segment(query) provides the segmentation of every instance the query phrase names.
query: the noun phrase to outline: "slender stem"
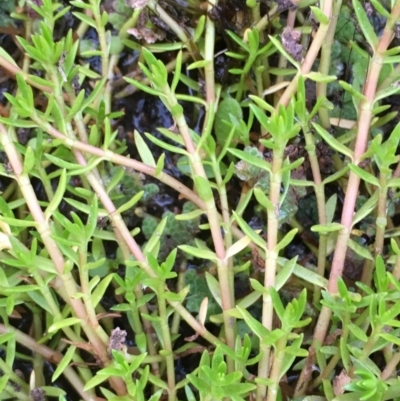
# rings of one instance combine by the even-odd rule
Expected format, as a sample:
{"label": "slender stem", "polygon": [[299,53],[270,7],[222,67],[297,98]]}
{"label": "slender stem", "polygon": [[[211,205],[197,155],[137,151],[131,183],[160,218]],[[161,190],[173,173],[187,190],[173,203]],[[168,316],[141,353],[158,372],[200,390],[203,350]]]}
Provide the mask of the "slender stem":
{"label": "slender stem", "polygon": [[[331,62],[332,46],[333,46],[335,33],[340,11],[342,4],[342,0],[334,0],[333,7],[332,17],[325,37],[324,44],[321,49],[321,53],[319,67],[319,72],[325,76],[329,75],[329,70],[331,66]],[[330,128],[329,111],[327,108],[320,107],[318,111],[318,114],[320,118],[320,124],[326,129]],[[328,84],[325,82],[316,82],[317,99],[327,97],[327,92]]]}
{"label": "slender stem", "polygon": [[158,298],[159,316],[161,319],[161,328],[163,339],[163,347],[166,352],[165,356],[167,368],[168,395],[168,401],[175,401],[176,394],[175,385],[175,371],[173,351],[171,339],[171,335],[169,327],[168,320],[167,306],[165,301],[163,284],[161,285],[158,292]]}
{"label": "slender stem", "polygon": [[107,78],[109,70],[108,67],[109,61],[108,57],[109,53],[108,48],[109,50],[109,44],[107,43],[106,36],[105,27],[102,21],[102,16],[100,10],[100,2],[95,0],[89,0],[92,6],[93,10],[94,18],[96,22],[96,28],[98,35],[100,46],[101,51],[102,69],[102,76]]}
{"label": "slender stem", "polygon": [[314,388],[316,388],[320,386],[323,380],[328,379],[331,374],[334,370],[342,358],[340,353],[338,352],[337,354],[333,355],[329,362],[325,368],[317,378],[313,381],[312,386]]}
{"label": "slender stem", "polygon": [[390,378],[392,376],[397,376],[396,372],[396,368],[397,366],[400,362],[400,352],[396,352],[390,360],[386,365],[385,369],[382,371],[381,376],[381,380],[385,381],[386,380]]}
{"label": "slender stem", "polygon": [[[392,13],[387,23],[383,34],[380,39],[378,46],[370,63],[364,92],[365,100],[361,102],[357,138],[354,153],[354,163],[358,164],[365,150],[367,144],[369,128],[372,115],[371,111],[378,80],[383,63],[381,54],[387,49],[393,36],[393,28],[400,15],[400,0],[397,0],[392,10]],[[328,291],[333,294],[337,292],[337,283],[342,274],[347,246],[350,235],[352,224],[352,220],[359,187],[360,179],[355,173],[351,172],[349,178],[343,208],[341,223],[344,227],[339,233],[332,264],[328,287]],[[329,308],[323,306],[314,333],[314,340],[310,352],[310,356],[315,354],[311,351],[315,349],[315,341],[323,342],[329,325],[332,312]],[[312,358],[306,361],[306,363],[312,363]]]}
{"label": "slender stem", "polygon": [[[377,48],[371,60],[366,80],[364,93],[365,99],[360,104],[360,113],[357,136],[354,152],[354,165],[359,163],[365,151],[367,143],[372,113],[372,105],[374,101],[378,80],[383,63],[383,58],[382,53],[386,51],[393,37],[393,28],[400,15],[400,0],[397,0],[392,10],[391,16],[388,20],[382,36],[381,37]],[[337,291],[337,280],[342,274],[347,246],[352,224],[352,220],[360,182],[360,178],[353,172],[350,172],[349,180],[346,192],[343,208],[341,223],[344,227],[339,236],[335,250],[333,259],[329,284],[329,291],[333,293]]]}
{"label": "slender stem", "polygon": [[[282,180],[281,168],[282,168],[285,144],[279,144],[279,149],[275,150],[273,154],[272,169],[270,176],[270,190],[269,199],[272,205],[271,209],[267,213],[268,218],[267,227],[267,244],[265,264],[264,288],[268,289],[275,286],[275,279],[277,268],[277,262],[278,254],[275,249],[278,242],[279,222],[279,212],[280,192]],[[273,314],[273,308],[272,299],[268,291],[263,297],[262,323],[268,330],[272,330]],[[265,347],[262,351],[263,356],[259,364],[258,377],[267,379],[270,359],[270,347]],[[263,383],[257,386],[257,401],[264,399],[266,395],[266,387]]]}
{"label": "slender stem", "polygon": [[315,60],[324,44],[325,38],[329,29],[331,23],[332,9],[332,4],[333,0],[324,0],[322,12],[329,18],[329,23],[325,24],[321,23],[315,36],[304,60],[301,66],[300,72],[298,72],[279,100],[278,105],[288,105],[293,95],[297,91],[298,80],[300,75],[304,75],[310,72]]}
{"label": "slender stem", "polygon": [[[206,100],[209,105],[215,102],[215,88],[214,65],[214,58],[215,36],[215,26],[213,20],[207,15],[205,38],[205,49],[204,60],[208,61],[208,64],[204,67],[205,72],[206,90]],[[218,0],[208,0],[208,11],[211,11],[213,7],[217,5]]]}
{"label": "slender stem", "polygon": [[[33,338],[26,334],[14,328],[10,327],[0,324],[0,334],[13,333],[15,334],[16,341],[28,349],[43,356],[47,360],[51,363],[60,363],[63,357],[62,354],[36,342]],[[66,366],[64,370],[63,369],[63,374],[67,379],[73,387],[85,401],[96,401],[99,399],[93,395],[91,391],[83,391],[84,385],[81,380],[72,367]]]}
{"label": "slender stem", "polygon": [[287,335],[285,335],[277,342],[273,360],[273,362],[269,378],[271,381],[271,385],[269,385],[268,390],[267,401],[274,401],[278,400],[280,375],[285,355],[285,349],[287,342]]}
{"label": "slender stem", "polygon": [[[186,280],[185,282],[187,267],[187,261],[188,260],[184,259],[183,260],[180,264],[179,269],[177,283],[177,293],[184,289]],[[170,332],[171,330],[171,334],[178,334],[179,332],[180,325],[181,319],[180,315],[175,311],[172,321],[171,327]]]}
{"label": "slender stem", "polygon": [[[203,199],[212,237],[217,258],[218,274],[224,319],[225,333],[227,339],[227,343],[233,350],[235,345],[235,319],[225,313],[234,307],[234,303],[233,294],[231,290],[229,266],[225,257],[226,253],[225,246],[221,230],[219,214],[216,207],[215,200],[212,194],[207,194],[207,198]],[[183,111],[174,95],[167,84],[161,89],[165,95],[167,107],[171,110],[178,110],[173,112],[173,116],[176,122],[188,153],[188,158],[195,177],[200,177],[204,180],[201,185],[208,180],[200,154],[201,149],[197,149],[192,139]],[[234,369],[233,359],[227,358],[228,370],[231,371]],[[202,193],[201,188],[197,188],[200,194]]]}
{"label": "slender stem", "polygon": [[[380,174],[378,194],[378,201],[376,223],[376,231],[374,247],[374,254],[375,258],[383,252],[385,230],[387,225],[386,211],[387,195],[387,190],[388,174],[381,171]],[[372,281],[373,273],[373,268],[374,266],[371,260],[366,260],[364,266],[362,274],[361,281],[368,286],[370,286]]]}

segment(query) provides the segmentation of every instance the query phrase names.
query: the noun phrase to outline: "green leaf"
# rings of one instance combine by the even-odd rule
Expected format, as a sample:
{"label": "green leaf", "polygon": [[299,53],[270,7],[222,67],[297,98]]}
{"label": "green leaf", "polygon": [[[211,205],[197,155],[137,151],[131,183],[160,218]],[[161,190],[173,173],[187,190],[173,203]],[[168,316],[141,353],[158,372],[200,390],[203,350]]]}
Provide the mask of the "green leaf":
{"label": "green leaf", "polygon": [[171,145],[163,141],[148,133],[145,133],[146,137],[154,143],[164,149],[168,150],[173,153],[176,153],[181,154],[187,156],[189,156],[188,152],[185,150],[176,146]]}
{"label": "green leaf", "polygon": [[380,337],[388,341],[389,343],[394,344],[398,346],[400,346],[400,338],[389,333],[380,333],[379,336]]}
{"label": "green leaf", "polygon": [[186,297],[190,290],[189,286],[186,287],[178,293],[171,292],[171,291],[164,292],[163,297],[165,299],[168,301],[182,303]]}
{"label": "green leaf", "polygon": [[349,166],[350,170],[354,172],[357,175],[364,181],[369,183],[377,187],[380,187],[379,180],[374,176],[358,166],[351,163],[347,166]]}
{"label": "green leaf", "polygon": [[245,234],[257,245],[262,249],[266,249],[266,243],[264,239],[260,236],[249,226],[245,220],[234,211],[233,210],[233,214],[240,227],[244,233]]}
{"label": "green leaf", "polygon": [[52,377],[51,381],[54,382],[64,371],[67,367],[75,354],[76,346],[70,346],[60,362],[57,367],[52,376]]}
{"label": "green leaf", "polygon": [[355,214],[353,217],[353,221],[352,224],[353,226],[362,220],[372,212],[375,208],[377,204],[379,195],[378,191],[375,191],[373,195],[368,198],[368,199],[362,206]]}
{"label": "green leaf", "polygon": [[270,35],[269,34],[269,38],[270,40],[281,54],[283,54],[286,59],[290,61],[290,63],[296,67],[298,71],[299,69],[300,71],[300,63],[295,60],[286,50],[280,42],[274,37]]}
{"label": "green leaf", "polygon": [[276,112],[275,108],[266,102],[266,101],[259,97],[254,95],[249,95],[249,98],[255,102],[259,108],[260,108],[271,113],[271,115]]}
{"label": "green leaf", "polygon": [[37,127],[37,124],[35,122],[24,120],[20,120],[18,119],[12,120],[9,118],[0,117],[0,123],[7,124],[5,125],[13,126],[21,128],[32,128]]}
{"label": "green leaf", "polygon": [[118,208],[116,213],[118,213],[120,214],[128,210],[132,209],[133,206],[139,202],[142,197],[144,193],[144,191],[140,191],[142,192],[139,192],[134,196],[127,202],[122,205]]}
{"label": "green leaf", "polygon": [[195,62],[194,62],[190,64],[187,68],[189,70],[191,70],[199,68],[203,68],[209,65],[210,64],[210,60],[200,60]]}
{"label": "green leaf", "polygon": [[136,129],[134,132],[134,138],[136,146],[137,149],[141,158],[142,162],[152,167],[156,167],[156,163],[154,159],[153,155],[151,151],[146,143]]}
{"label": "green leaf", "polygon": [[[15,336],[10,338],[9,337],[6,348],[5,352],[6,354],[5,362],[6,366],[13,366],[15,358],[16,350],[16,340]],[[12,302],[12,309],[10,311],[6,311],[8,315],[11,315],[12,311],[14,308],[14,302]],[[14,300],[14,296],[8,298],[11,298]],[[8,304],[8,299],[7,302]]]}
{"label": "green leaf", "polygon": [[194,181],[195,187],[201,199],[205,202],[210,202],[214,198],[211,186],[209,180],[201,176],[194,175],[193,179]]}
{"label": "green leaf", "polygon": [[332,223],[336,209],[337,199],[337,194],[333,194],[328,200],[326,203],[326,220],[328,224]]}
{"label": "green leaf", "polygon": [[278,253],[288,245],[289,245],[295,236],[297,234],[298,230],[297,228],[294,228],[286,234],[284,238],[275,246],[274,250],[277,254]]}
{"label": "green leaf", "polygon": [[325,75],[318,72],[311,72],[305,75],[304,74],[304,78],[307,78],[313,81],[323,83],[329,83],[334,81],[338,78],[335,76],[329,75]]}
{"label": "green leaf", "polygon": [[358,339],[364,342],[366,342],[368,341],[368,337],[365,332],[364,330],[352,323],[349,323],[347,326],[353,335]]}
{"label": "green leaf", "polygon": [[3,221],[11,226],[18,227],[36,227],[37,225],[38,224],[34,221],[28,220],[21,220],[9,217],[4,216],[0,216],[0,221]]}
{"label": "green leaf", "polygon": [[163,93],[158,90],[151,88],[148,86],[136,80],[130,78],[124,77],[125,80],[130,84],[145,92],[158,97],[163,98]]}
{"label": "green leaf", "polygon": [[378,13],[379,14],[384,17],[386,18],[390,18],[390,12],[387,11],[383,5],[381,1],[375,0],[370,0],[373,6]]}
{"label": "green leaf", "polygon": [[101,372],[100,370],[97,374],[86,383],[83,389],[83,391],[87,391],[97,386],[101,383],[108,379],[108,377],[110,376],[101,374]]}
{"label": "green leaf", "polygon": [[69,318],[67,318],[60,321],[54,323],[48,328],[48,332],[51,333],[55,332],[63,328],[71,326],[77,324],[81,323],[81,319],[73,317]]}
{"label": "green leaf", "polygon": [[66,170],[62,168],[61,173],[57,187],[57,189],[53,197],[53,198],[47,207],[44,213],[46,220],[47,220],[52,216],[53,212],[57,210],[59,205],[63,201],[65,192],[66,191],[67,179]]}
{"label": "green leaf", "polygon": [[334,223],[330,223],[323,225],[318,224],[311,227],[311,231],[321,233],[326,233],[340,231],[344,226],[339,223],[333,222]]}
{"label": "green leaf", "polygon": [[295,269],[298,257],[296,255],[296,257],[288,261],[284,264],[283,268],[281,268],[276,276],[275,283],[275,287],[276,291],[279,291],[286,283],[291,277]]}
{"label": "green leaf", "polygon": [[353,160],[354,156],[354,152],[342,144],[335,138],[331,135],[323,128],[319,125],[313,122],[313,126],[321,137],[335,150],[338,152],[343,154]]}
{"label": "green leaf", "polygon": [[167,218],[163,218],[159,223],[148,241],[143,250],[144,254],[146,254],[152,252],[154,253],[154,251],[159,243],[162,235],[165,229],[167,222]]}
{"label": "green leaf", "polygon": [[348,243],[349,248],[353,250],[356,254],[366,259],[373,261],[374,259],[370,251],[365,247],[359,244],[353,240],[351,239],[349,239],[347,245]]}
{"label": "green leaf", "polygon": [[26,40],[22,38],[17,36],[17,39],[28,55],[35,60],[36,60],[42,64],[46,65],[49,61],[40,50],[36,49],[35,47],[30,45]]}
{"label": "green leaf", "polygon": [[110,272],[110,274],[103,278],[100,283],[96,286],[96,288],[93,292],[91,297],[92,301],[93,307],[97,307],[97,306],[103,297],[109,285],[113,278],[114,274]]}
{"label": "green leaf", "polygon": [[[296,264],[294,269],[293,271],[294,275],[295,275],[301,279],[311,284],[318,286],[322,288],[327,288],[328,280],[323,277],[317,273],[298,264]],[[278,260],[279,265],[283,265],[288,261],[284,258],[279,257]]]}
{"label": "green leaf", "polygon": [[176,215],[175,218],[176,220],[185,221],[196,219],[198,217],[205,214],[204,210],[200,209],[194,209],[193,211],[186,213]]}
{"label": "green leaf", "polygon": [[[231,97],[227,97],[219,103],[217,111],[215,115],[214,126],[215,133],[218,143],[223,145],[228,138],[232,129],[232,125],[230,117],[231,115],[239,121],[243,119],[243,115],[242,108],[237,100]],[[238,138],[239,131],[236,130],[234,133],[233,138],[236,139]]]}
{"label": "green leaf", "polygon": [[75,116],[81,109],[82,104],[85,97],[85,91],[83,88],[79,93],[74,102],[72,105],[71,109],[70,109],[66,118],[68,119]]}
{"label": "green leaf", "polygon": [[156,177],[163,171],[165,162],[165,153],[163,152],[160,156],[158,160],[157,161],[156,169],[154,175],[154,177]]}
{"label": "green leaf", "polygon": [[214,298],[214,299],[218,304],[222,308],[222,304],[220,286],[218,280],[211,274],[207,272],[206,273],[206,281],[209,289]]}
{"label": "green leaf", "polygon": [[359,101],[365,101],[366,99],[364,95],[360,92],[354,88],[354,86],[344,81],[339,81],[339,85],[346,91],[350,94],[351,94],[351,96]]}
{"label": "green leaf", "polygon": [[356,14],[358,23],[367,41],[370,45],[374,52],[377,50],[378,44],[378,39],[375,33],[374,28],[371,24],[362,4],[357,0],[353,0],[353,7]]}
{"label": "green leaf", "polygon": [[21,107],[24,107],[22,103],[23,100],[27,106],[26,109],[31,111],[32,115],[35,112],[33,96],[33,92],[31,86],[27,84],[24,77],[21,73],[17,73],[16,78],[17,78],[18,88],[20,91],[22,96],[18,96],[18,102],[20,103]]}
{"label": "green leaf", "polygon": [[26,174],[31,173],[35,165],[35,153],[31,146],[28,146],[26,150],[25,156],[24,159],[23,171],[22,174]]}
{"label": "green leaf", "polygon": [[94,88],[90,93],[90,94],[83,102],[81,110],[84,110],[89,106],[97,99],[98,99],[100,93],[103,89],[107,81],[107,78],[101,78],[103,79],[99,80]]}
{"label": "green leaf", "polygon": [[91,18],[85,14],[80,12],[72,12],[72,14],[80,20],[92,27],[96,29],[96,22]]}
{"label": "green leaf", "polygon": [[327,25],[329,24],[329,20],[328,16],[325,15],[319,7],[311,6],[310,7],[310,8],[316,20],[317,21],[322,24]]}
{"label": "green leaf", "polygon": [[101,163],[104,159],[100,157],[101,158],[96,157],[92,157],[88,162],[87,165],[81,166],[78,168],[73,169],[68,172],[68,176],[81,175],[86,174],[90,172],[94,169],[95,169],[97,165]]}
{"label": "green leaf", "polygon": [[245,236],[244,236],[232,245],[227,249],[225,258],[227,259],[239,253],[244,249],[251,243],[251,239],[249,237]]}
{"label": "green leaf", "polygon": [[[303,333],[299,337],[292,342],[291,346],[285,347],[285,355],[283,359],[280,371],[279,378],[282,378],[285,373],[293,366],[293,362],[295,361],[296,357],[307,357],[308,354],[307,351],[301,348],[302,343],[303,339]],[[304,356],[303,352],[307,353]]]}
{"label": "green leaf", "polygon": [[234,41],[243,49],[247,52],[250,52],[250,48],[248,44],[244,42],[244,40],[230,30],[227,30],[226,32],[231,38]]}
{"label": "green leaf", "polygon": [[199,40],[202,35],[204,31],[205,25],[206,20],[205,15],[200,15],[202,16],[198,19],[196,27],[193,34],[193,40],[195,43]]}
{"label": "green leaf", "polygon": [[347,342],[345,338],[341,337],[340,340],[340,347],[339,345],[340,351],[340,356],[341,354],[343,364],[346,370],[349,371],[350,365],[350,354],[347,346]]}
{"label": "green leaf", "polygon": [[182,64],[182,50],[180,50],[177,55],[176,57],[175,64],[175,68],[173,80],[170,86],[172,92],[175,93],[176,89],[177,86],[180,80]]}
{"label": "green leaf", "polygon": [[266,328],[255,318],[246,310],[240,307],[241,306],[236,306],[236,307],[249,327],[260,340],[262,340],[268,338],[271,334],[271,332]]}
{"label": "green leaf", "polygon": [[0,393],[3,394],[4,394],[4,389],[6,388],[8,381],[9,383],[10,377],[10,376],[6,374],[5,374],[1,377],[0,378]]}
{"label": "green leaf", "polygon": [[13,332],[9,332],[0,335],[0,344],[3,344],[11,340],[11,339],[15,339],[15,333]]}
{"label": "green leaf", "polygon": [[250,279],[250,282],[252,287],[255,291],[257,293],[264,295],[268,295],[268,291],[264,286],[264,285],[259,282],[260,281],[254,279]]}
{"label": "green leaf", "polygon": [[10,63],[14,65],[15,67],[19,68],[17,64],[14,59],[10,56],[2,46],[0,46],[0,57],[4,58],[6,60]]}
{"label": "green leaf", "polygon": [[200,259],[204,259],[211,260],[215,262],[218,260],[217,255],[213,252],[210,250],[202,249],[188,245],[182,245],[178,246],[178,248],[187,253]]}
{"label": "green leaf", "polygon": [[82,167],[78,164],[74,164],[61,159],[50,154],[45,154],[45,157],[49,160],[54,164],[59,167],[69,170],[70,169],[75,169],[80,168]]}

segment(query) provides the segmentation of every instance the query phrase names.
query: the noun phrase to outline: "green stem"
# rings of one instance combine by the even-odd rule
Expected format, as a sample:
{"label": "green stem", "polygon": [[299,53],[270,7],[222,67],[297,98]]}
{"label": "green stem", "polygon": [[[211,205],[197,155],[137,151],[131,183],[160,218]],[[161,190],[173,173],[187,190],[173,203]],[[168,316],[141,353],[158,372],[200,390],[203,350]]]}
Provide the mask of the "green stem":
{"label": "green stem", "polygon": [[[329,76],[329,70],[331,66],[331,62],[332,46],[333,46],[335,33],[340,11],[342,4],[342,0],[334,0],[332,14],[332,18],[327,32],[325,37],[324,44],[321,49],[321,52],[319,68],[319,72],[325,76]],[[320,124],[326,129],[330,128],[329,112],[328,108],[321,107],[318,111],[318,114],[320,118]],[[325,82],[316,82],[317,99],[327,97],[327,92],[328,84]]]}
{"label": "green stem", "polygon": [[[178,293],[185,288],[185,280],[187,268],[187,261],[188,260],[184,259],[183,260],[180,264],[179,269],[176,290],[177,294]],[[175,311],[172,321],[171,328],[171,334],[177,334],[179,333],[180,325],[181,318],[179,314]]]}
{"label": "green stem", "polygon": [[[206,92],[206,100],[209,106],[210,105],[215,102],[215,88],[214,65],[214,59],[215,37],[215,28],[214,23],[211,18],[207,16],[205,36],[205,47],[204,60],[208,62],[204,69],[205,70]],[[208,10],[210,10],[217,5],[218,0],[209,0]]]}
{"label": "green stem", "polygon": [[321,48],[323,47],[326,35],[328,31],[331,22],[332,8],[332,0],[324,0],[322,12],[330,19],[328,24],[321,23],[302,64],[300,70],[293,79],[290,84],[286,89],[279,100],[278,105],[288,105],[293,95],[297,91],[298,81],[300,75],[305,75],[310,72],[313,65],[318,55]]}
{"label": "green stem", "polygon": [[[95,0],[89,0],[93,8],[94,17],[96,24],[96,28],[98,35],[101,52],[102,68],[102,76],[105,77],[108,75],[109,51],[108,52],[109,47],[106,40],[106,33],[104,27],[101,20],[102,18],[100,10],[100,2]],[[111,39],[111,32],[110,37]]]}
{"label": "green stem", "polygon": [[[277,268],[277,262],[278,254],[275,249],[278,242],[279,222],[279,212],[280,192],[282,180],[281,168],[282,168],[285,144],[280,143],[279,148],[273,153],[272,170],[270,174],[270,189],[269,198],[271,205],[271,209],[267,211],[267,244],[265,264],[265,271],[264,286],[267,290],[271,287],[275,287],[275,279]],[[267,329],[272,331],[273,313],[274,313],[272,301],[269,291],[263,295],[262,323]],[[258,376],[263,379],[268,378],[268,373],[271,347],[264,347],[262,359],[259,364]],[[260,401],[266,397],[266,386],[260,383],[257,388],[257,401]]]}
{"label": "green stem", "polygon": [[285,355],[285,349],[287,342],[287,335],[285,335],[277,342],[273,360],[273,362],[269,378],[271,380],[271,384],[268,386],[268,390],[267,401],[276,401],[278,398],[279,390],[280,374]]}
{"label": "green stem", "polygon": [[158,298],[159,316],[161,319],[161,328],[163,339],[163,346],[165,353],[166,364],[167,370],[168,394],[168,401],[175,401],[176,392],[175,387],[175,368],[173,352],[170,329],[169,330],[167,307],[164,295],[165,291],[163,285],[160,285],[158,293]]}
{"label": "green stem", "polygon": [[[233,350],[235,345],[235,321],[233,317],[229,316],[226,312],[234,307],[234,301],[231,289],[229,268],[225,256],[225,246],[221,231],[219,214],[216,208],[215,200],[212,194],[205,199],[202,199],[205,205],[205,211],[207,215],[213,241],[217,258],[218,274],[224,318],[225,332],[227,339],[227,343]],[[181,107],[178,103],[174,93],[171,92],[167,84],[162,90],[166,97],[166,104],[170,110],[179,110],[172,113],[176,122],[188,153],[189,162],[193,171],[194,176],[203,178],[206,182],[208,180],[200,154],[200,149],[196,149],[194,142],[192,140],[191,134]],[[232,359],[228,357],[228,368],[230,372],[234,367]],[[201,188],[197,188],[200,193],[204,192]]]}

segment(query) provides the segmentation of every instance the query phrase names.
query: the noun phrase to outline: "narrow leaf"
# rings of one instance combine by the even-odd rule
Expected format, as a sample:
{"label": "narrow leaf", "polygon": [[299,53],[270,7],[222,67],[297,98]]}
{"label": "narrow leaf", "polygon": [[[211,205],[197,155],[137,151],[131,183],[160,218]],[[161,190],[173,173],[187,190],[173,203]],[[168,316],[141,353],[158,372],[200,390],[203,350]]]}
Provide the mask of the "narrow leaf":
{"label": "narrow leaf", "polygon": [[362,4],[357,0],[353,0],[353,7],[356,14],[358,23],[367,41],[370,45],[374,52],[378,46],[378,39],[375,33],[374,28],[371,24],[366,13]]}
{"label": "narrow leaf", "polygon": [[357,175],[364,181],[369,183],[377,187],[380,187],[379,182],[379,180],[374,176],[366,171],[362,169],[358,166],[351,163],[347,166],[349,166],[350,170],[354,172]]}
{"label": "narrow leaf", "polygon": [[134,137],[136,146],[142,161],[146,164],[152,167],[156,167],[156,163],[154,159],[153,155],[151,151],[146,143],[136,129],[134,132]]}
{"label": "narrow leaf", "polygon": [[69,318],[67,318],[60,321],[54,323],[48,328],[48,332],[51,333],[55,332],[65,327],[68,327],[77,324],[81,323],[81,319],[73,317]]}
{"label": "narrow leaf", "polygon": [[227,259],[237,254],[247,247],[251,242],[251,240],[249,237],[245,236],[243,237],[231,246],[230,246],[226,252],[226,259]]}
{"label": "narrow leaf", "polygon": [[54,382],[64,371],[71,361],[76,349],[76,346],[70,346],[60,362],[57,367],[52,376],[51,381]]}
{"label": "narrow leaf", "polygon": [[348,148],[331,135],[323,128],[319,125],[313,122],[313,126],[321,137],[335,150],[338,152],[343,154],[353,160],[354,156],[354,155],[353,151]]}

